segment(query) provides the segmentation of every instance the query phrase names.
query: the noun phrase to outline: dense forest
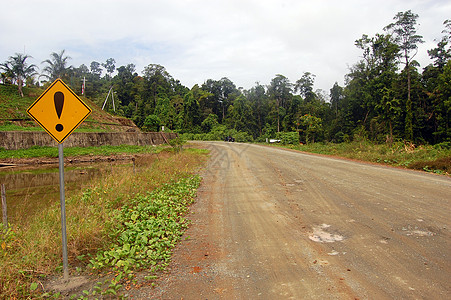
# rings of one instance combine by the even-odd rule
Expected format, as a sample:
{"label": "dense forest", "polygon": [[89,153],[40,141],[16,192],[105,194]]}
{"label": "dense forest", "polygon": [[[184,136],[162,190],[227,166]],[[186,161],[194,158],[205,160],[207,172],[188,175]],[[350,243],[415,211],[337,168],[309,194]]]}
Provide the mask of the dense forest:
{"label": "dense forest", "polygon": [[[392,22],[374,36],[363,35],[355,41],[355,46],[361,50],[361,56],[345,76],[345,86],[335,83],[328,92],[313,89],[316,75],[305,70],[296,82],[292,82],[282,74],[278,74],[267,84],[256,83],[250,90],[244,90],[225,77],[218,80],[209,79],[190,88],[183,86],[180,81],[172,77],[163,66],[149,63],[139,75],[134,64],[116,67],[113,57],[103,63],[92,61],[89,66],[83,65],[77,67],[69,66],[70,57],[63,51],[51,54],[49,59],[43,62],[45,66],[39,76],[37,66],[27,63],[28,55],[16,54],[0,65],[2,70],[1,79],[4,84],[17,84],[20,94],[22,85],[36,85],[44,78],[47,84],[60,77],[77,93],[94,100],[99,106],[103,106],[107,94],[111,94],[105,108],[112,113],[130,118],[144,131],[169,130],[185,134],[189,139],[221,139],[232,134],[238,141],[261,140],[287,135],[295,142],[315,142],[319,141],[344,142],[359,138],[365,138],[378,143],[391,143],[397,140],[434,144],[451,142],[451,49],[451,20],[443,22],[442,37],[428,53],[433,62],[421,70],[415,56],[424,38],[416,33],[418,16],[410,11],[397,13]],[[82,92],[81,84],[84,78],[86,83]]]}

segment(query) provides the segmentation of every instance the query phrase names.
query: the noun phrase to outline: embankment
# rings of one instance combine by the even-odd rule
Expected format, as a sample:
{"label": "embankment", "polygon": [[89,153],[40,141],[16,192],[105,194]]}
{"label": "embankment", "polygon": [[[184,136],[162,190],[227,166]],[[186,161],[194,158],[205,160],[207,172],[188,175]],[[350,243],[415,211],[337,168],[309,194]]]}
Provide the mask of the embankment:
{"label": "embankment", "polygon": [[[122,145],[157,145],[166,143],[166,141],[177,137],[177,133],[148,132],[150,133],[134,132],[117,132],[81,133],[77,133],[77,132],[70,135],[64,142],[64,147],[83,147],[109,145],[115,146]],[[25,149],[34,146],[56,146],[57,142],[48,134],[45,132],[30,132],[8,131],[0,132],[0,148],[7,150]]]}

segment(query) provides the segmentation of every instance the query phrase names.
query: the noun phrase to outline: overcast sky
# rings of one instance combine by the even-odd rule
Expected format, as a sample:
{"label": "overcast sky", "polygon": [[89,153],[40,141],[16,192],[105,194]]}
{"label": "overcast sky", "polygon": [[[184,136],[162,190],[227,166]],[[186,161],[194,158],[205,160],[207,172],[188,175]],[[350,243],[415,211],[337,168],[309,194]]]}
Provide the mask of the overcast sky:
{"label": "overcast sky", "polygon": [[0,62],[5,62],[12,54],[25,52],[33,57],[29,62],[43,68],[42,61],[49,58],[51,53],[65,49],[71,65],[77,67],[83,64],[89,66],[92,61],[104,62],[110,57],[116,59],[116,67],[134,63],[139,74],[147,64],[162,64],[173,77],[189,88],[208,79],[218,80],[226,76],[238,86],[249,90],[257,81],[266,86],[277,73],[288,77],[293,84],[305,72],[316,74],[315,89],[323,89],[328,93],[334,82],[344,85],[344,75],[348,73],[349,67],[357,62],[361,53],[353,43],[364,34],[372,35],[383,32],[383,27],[392,22],[397,12],[410,10],[419,15],[418,33],[424,37],[425,43],[421,45],[417,58],[423,68],[430,63],[426,50],[436,47],[436,39],[442,38],[443,22],[451,17],[451,0],[377,0],[366,1],[348,0],[134,0],[76,0],[0,0],[1,15],[0,22]]}

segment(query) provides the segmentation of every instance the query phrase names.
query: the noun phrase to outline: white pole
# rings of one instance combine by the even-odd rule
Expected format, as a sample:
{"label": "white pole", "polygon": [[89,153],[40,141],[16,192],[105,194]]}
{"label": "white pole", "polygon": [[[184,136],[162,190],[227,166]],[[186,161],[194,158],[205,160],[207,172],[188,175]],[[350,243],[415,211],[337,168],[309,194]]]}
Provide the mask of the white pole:
{"label": "white pole", "polygon": [[[111,94],[112,96],[113,108],[115,112],[115,110],[114,95],[114,90],[113,89]],[[111,89],[113,88],[112,86]]]}
{"label": "white pole", "polygon": [[108,98],[112,89],[112,87],[111,87],[105,100],[104,105],[103,103],[102,110],[103,110],[106,104]]}

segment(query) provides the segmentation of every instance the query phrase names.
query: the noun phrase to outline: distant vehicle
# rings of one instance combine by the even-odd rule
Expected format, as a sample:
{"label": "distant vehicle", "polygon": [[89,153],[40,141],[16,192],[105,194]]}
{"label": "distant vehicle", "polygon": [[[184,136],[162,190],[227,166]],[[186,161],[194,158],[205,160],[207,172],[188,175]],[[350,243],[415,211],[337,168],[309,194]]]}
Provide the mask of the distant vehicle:
{"label": "distant vehicle", "polygon": [[235,142],[235,139],[233,137],[229,136],[227,136],[224,140],[224,141],[229,142]]}

